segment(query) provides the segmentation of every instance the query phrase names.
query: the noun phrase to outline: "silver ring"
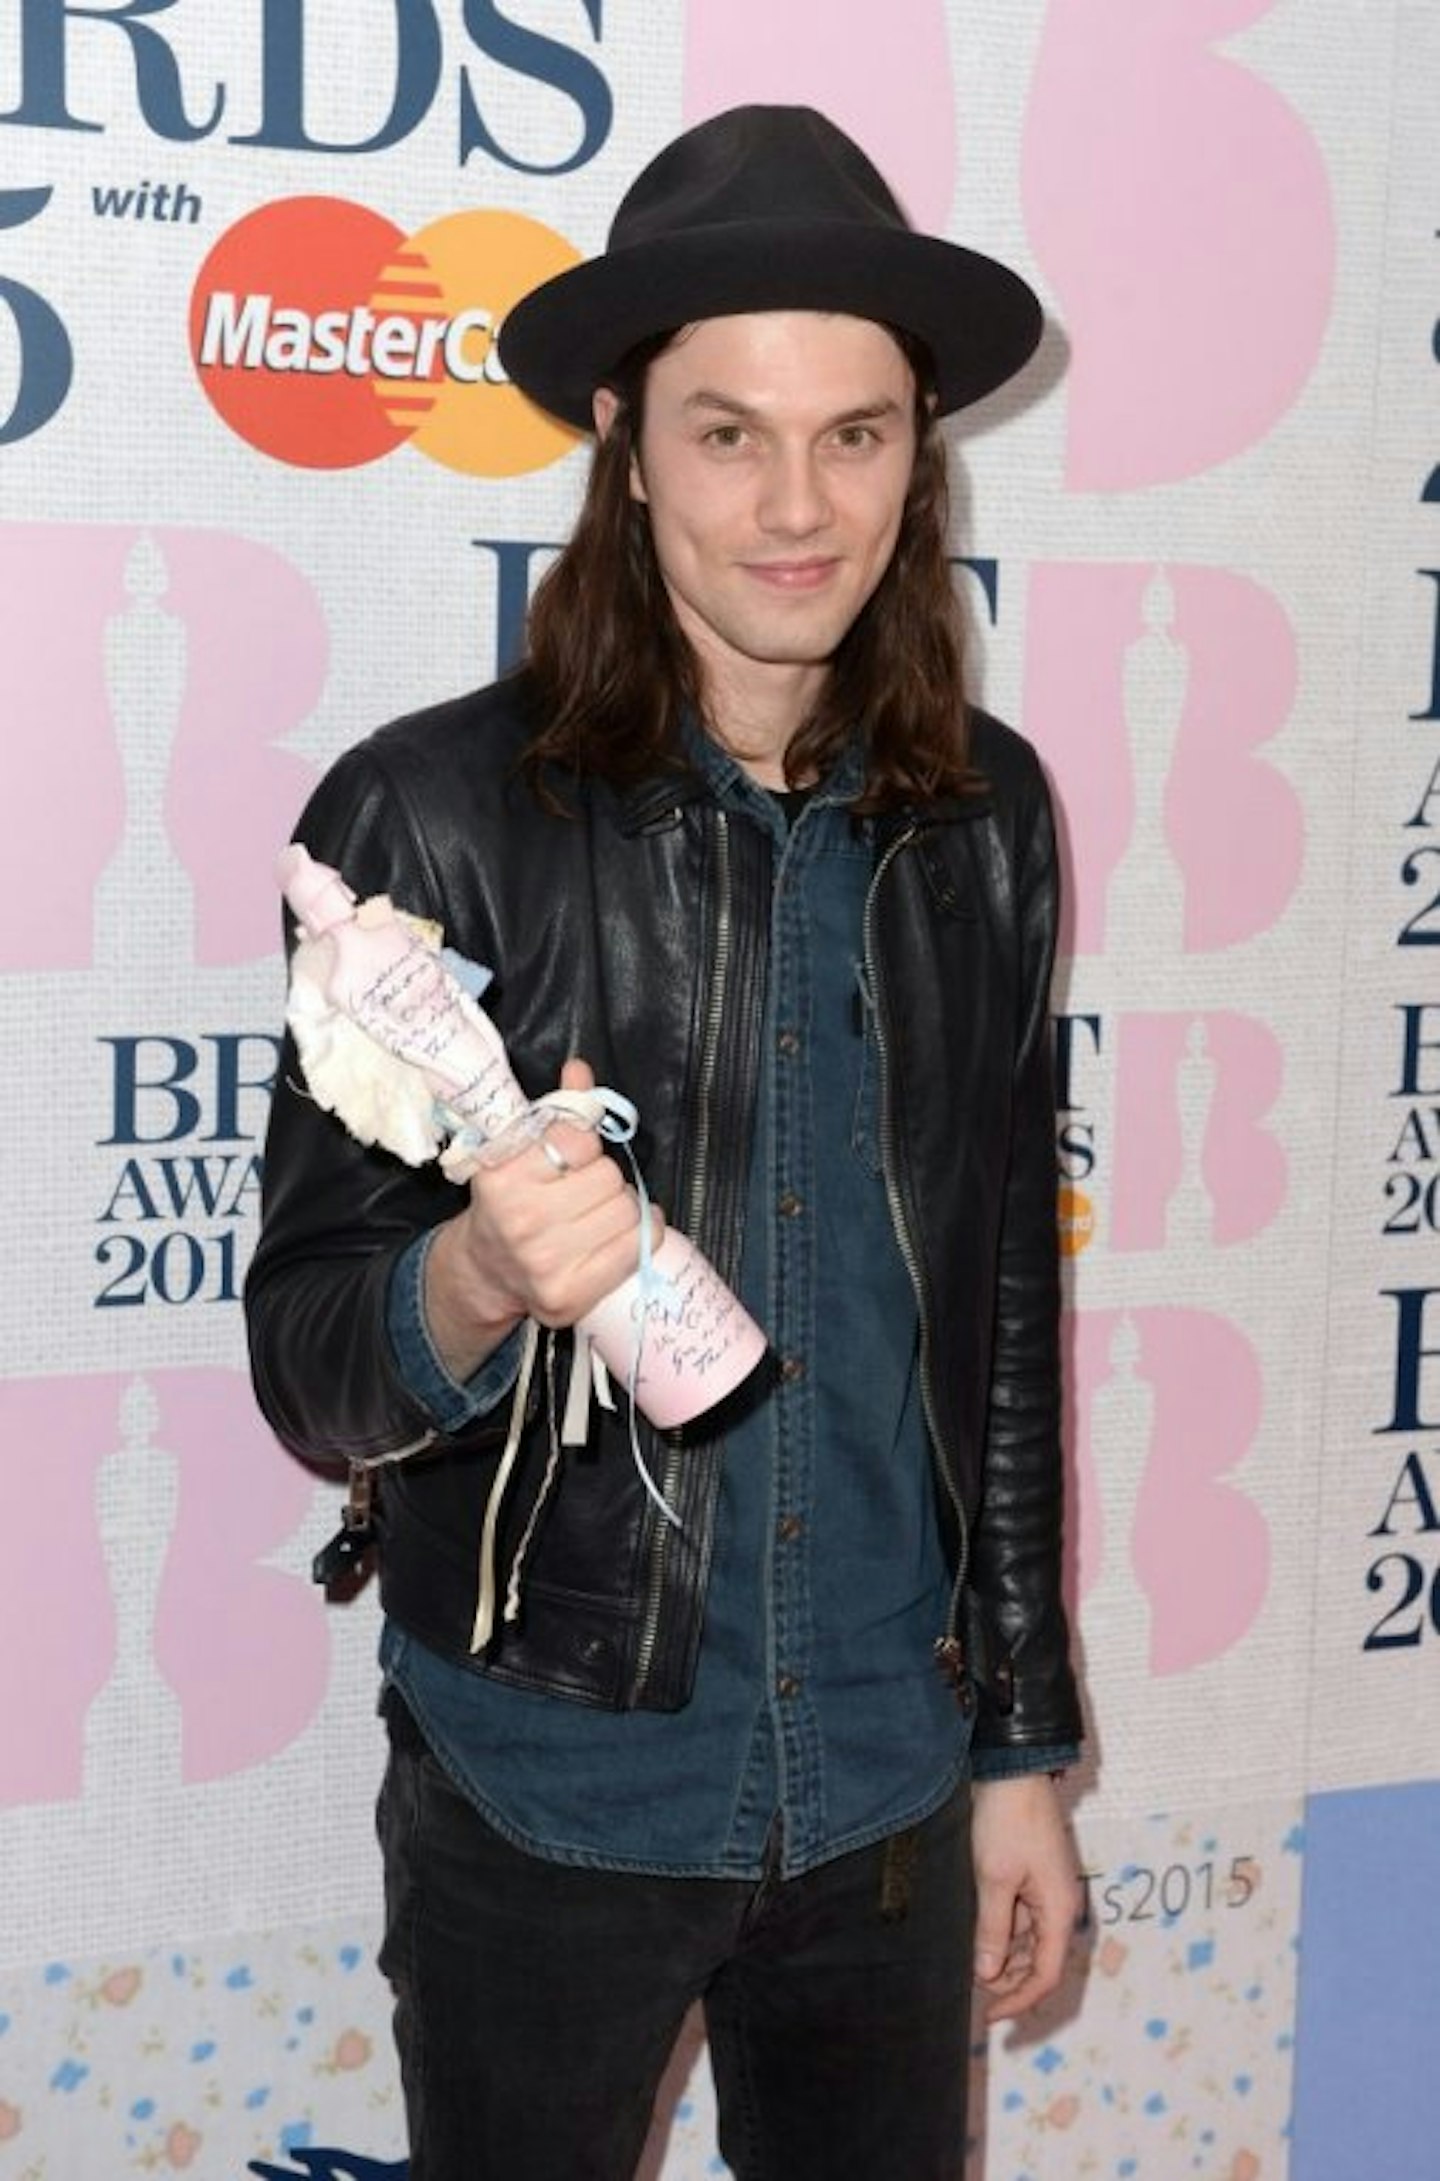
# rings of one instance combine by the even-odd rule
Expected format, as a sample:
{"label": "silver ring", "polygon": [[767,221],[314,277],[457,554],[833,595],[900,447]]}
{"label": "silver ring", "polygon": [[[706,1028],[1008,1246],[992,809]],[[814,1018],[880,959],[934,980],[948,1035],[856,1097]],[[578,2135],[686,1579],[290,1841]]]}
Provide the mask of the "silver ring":
{"label": "silver ring", "polygon": [[546,1135],[540,1138],[540,1149],[557,1173],[563,1175],[571,1171],[571,1164],[562,1151]]}

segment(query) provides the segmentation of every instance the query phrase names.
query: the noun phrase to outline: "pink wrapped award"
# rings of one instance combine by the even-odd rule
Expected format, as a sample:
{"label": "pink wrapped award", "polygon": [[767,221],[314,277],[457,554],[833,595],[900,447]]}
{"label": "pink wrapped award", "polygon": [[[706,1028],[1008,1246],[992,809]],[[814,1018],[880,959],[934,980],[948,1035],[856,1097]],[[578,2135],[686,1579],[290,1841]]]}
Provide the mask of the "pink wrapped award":
{"label": "pink wrapped award", "polygon": [[[485,975],[442,951],[438,929],[397,909],[384,894],[358,903],[338,872],[315,861],[297,843],[282,854],[277,874],[303,935],[295,954],[287,1012],[312,1096],[364,1142],[378,1143],[414,1166],[436,1157],[453,1180],[463,1181],[480,1166],[514,1156],[559,1118],[621,1137],[633,1130],[635,1109],[609,1091],[556,1091],[532,1103],[511,1072],[500,1035],[467,988]],[[648,1220],[641,1214],[640,1269],[599,1304],[576,1328],[649,1421],[662,1430],[693,1420],[739,1386],[765,1354],[765,1337],[706,1259],[676,1230],[668,1229],[653,1256],[647,1251]]]}

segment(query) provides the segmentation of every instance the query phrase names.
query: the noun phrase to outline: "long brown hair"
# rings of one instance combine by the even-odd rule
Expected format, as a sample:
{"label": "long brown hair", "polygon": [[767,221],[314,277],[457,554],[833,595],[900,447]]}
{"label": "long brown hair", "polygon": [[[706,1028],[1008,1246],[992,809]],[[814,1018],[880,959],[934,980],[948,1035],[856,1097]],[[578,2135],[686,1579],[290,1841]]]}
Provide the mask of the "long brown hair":
{"label": "long brown hair", "polygon": [[[619,400],[610,430],[595,445],[585,498],[569,542],[539,584],[529,611],[525,662],[542,723],[526,754],[526,769],[536,779],[552,765],[623,785],[681,761],[677,729],[682,709],[706,717],[700,663],[677,623],[654,551],[647,508],[631,494],[631,465],[641,434],[646,370],[676,334],[667,331],[634,348],[608,380]],[[855,807],[862,813],[974,790],[968,766],[962,622],[945,550],[949,504],[946,451],[933,415],[933,371],[922,343],[891,328],[915,375],[916,455],[894,553],[880,583],[837,647],[817,706],[792,737],[784,759],[791,785],[824,775],[858,728],[864,736],[866,786]]]}

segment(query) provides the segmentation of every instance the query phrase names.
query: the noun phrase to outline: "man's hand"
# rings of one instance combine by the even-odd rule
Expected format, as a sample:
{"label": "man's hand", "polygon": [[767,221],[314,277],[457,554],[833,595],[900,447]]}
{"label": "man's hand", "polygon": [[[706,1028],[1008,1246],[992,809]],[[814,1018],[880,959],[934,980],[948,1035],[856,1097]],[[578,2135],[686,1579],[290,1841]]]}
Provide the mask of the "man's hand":
{"label": "man's hand", "polygon": [[[466,1380],[525,1316],[552,1327],[572,1325],[636,1269],[639,1245],[637,1196],[592,1130],[557,1122],[537,1141],[513,1158],[472,1176],[468,1207],[439,1230],[426,1263],[425,1310],[431,1337],[452,1376]],[[585,1062],[572,1058],[561,1069],[562,1089],[592,1089],[594,1074]],[[652,1240],[657,1246],[665,1229],[662,1216],[652,1208]]]}
{"label": "man's hand", "polygon": [[1043,1774],[1030,1774],[975,1783],[972,1828],[977,1894],[975,1978],[988,2000],[987,2013],[990,2023],[1014,2018],[1054,1990],[1060,1981],[1068,1943],[1081,1907],[1078,1870],[1053,1780]]}

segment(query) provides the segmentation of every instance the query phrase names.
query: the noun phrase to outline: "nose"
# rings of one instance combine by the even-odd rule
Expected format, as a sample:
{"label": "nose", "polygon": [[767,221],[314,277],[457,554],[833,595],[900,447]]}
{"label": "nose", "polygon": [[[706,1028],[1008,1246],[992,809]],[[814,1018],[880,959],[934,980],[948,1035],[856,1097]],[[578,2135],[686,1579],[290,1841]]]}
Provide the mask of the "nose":
{"label": "nose", "polygon": [[821,463],[815,451],[807,446],[778,446],[772,450],[766,466],[758,516],[761,525],[766,531],[793,537],[805,537],[824,526],[830,515],[830,505]]}

